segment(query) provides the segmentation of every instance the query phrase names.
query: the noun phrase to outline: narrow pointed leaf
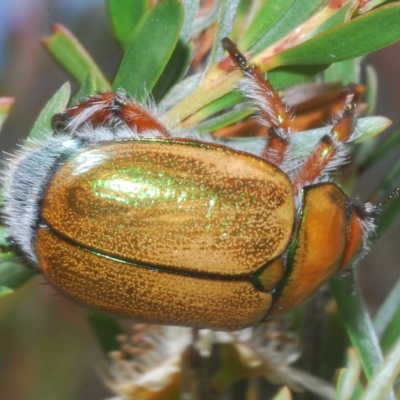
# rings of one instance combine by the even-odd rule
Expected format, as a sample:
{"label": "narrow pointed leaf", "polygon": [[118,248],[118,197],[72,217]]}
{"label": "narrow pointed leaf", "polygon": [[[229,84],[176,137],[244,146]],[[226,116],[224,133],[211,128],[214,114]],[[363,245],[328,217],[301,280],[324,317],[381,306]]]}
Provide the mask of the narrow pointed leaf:
{"label": "narrow pointed leaf", "polygon": [[224,110],[240,103],[244,101],[243,95],[238,91],[233,91],[221,97],[210,103],[206,106],[190,117],[185,121],[184,120],[183,126],[197,126],[202,121]]}
{"label": "narrow pointed leaf", "polygon": [[281,19],[292,6],[295,0],[289,0],[285,1],[279,0],[267,0],[257,13],[244,35],[238,43],[239,47],[243,51],[248,50],[252,46]]}
{"label": "narrow pointed leaf", "polygon": [[394,317],[400,308],[400,278],[397,283],[391,291],[377,312],[373,322],[376,332],[379,338],[381,338],[386,330],[391,321]]}
{"label": "narrow pointed leaf", "polygon": [[165,0],[152,9],[135,33],[127,48],[124,56],[113,84],[113,90],[123,89],[134,98],[140,101],[145,100],[151,90],[155,85],[165,68],[174,50],[180,35],[181,28],[183,23],[183,5],[177,0]]}
{"label": "narrow pointed leaf", "polygon": [[56,114],[64,110],[68,103],[70,95],[70,85],[67,81],[53,96],[48,102],[41,112],[28,136],[31,139],[40,139],[44,138],[52,132],[51,123],[51,118]]}
{"label": "narrow pointed leaf", "polygon": [[374,8],[378,7],[378,6],[383,4],[392,2],[394,0],[367,0],[369,1],[364,1],[362,5],[359,7],[358,12],[360,14],[361,14],[365,13]]}
{"label": "narrow pointed leaf", "polygon": [[[312,36],[315,36],[332,28],[336,26],[349,20],[356,8],[360,0],[352,0],[345,4],[334,12],[332,16],[327,19],[326,21],[321,24],[312,32]],[[332,8],[335,9],[334,5]]]}
{"label": "narrow pointed leaf", "polygon": [[372,138],[386,130],[392,123],[391,119],[381,116],[373,116],[369,117],[360,118],[357,120],[356,127],[357,131],[360,135],[355,141],[355,143],[361,143]]}
{"label": "narrow pointed leaf", "polygon": [[191,36],[193,32],[194,24],[195,19],[199,9],[200,0],[182,0],[184,9],[184,20],[183,25],[180,36],[181,40],[185,43],[189,41]]}
{"label": "narrow pointed leaf", "polygon": [[90,72],[85,80],[80,87],[78,91],[74,97],[71,102],[71,105],[75,105],[85,98],[95,94],[98,91],[100,91],[100,89],[96,87],[96,82],[94,77],[92,73]]}
{"label": "narrow pointed leaf", "polygon": [[[365,393],[361,400],[380,400],[385,398],[385,396],[390,396],[391,389],[395,382],[400,372],[400,341],[399,339],[392,349],[387,355],[383,364],[376,373],[373,378],[368,385]],[[395,399],[394,393],[392,398]]]}
{"label": "narrow pointed leaf", "polygon": [[252,50],[255,54],[262,51],[288,34],[314,14],[320,7],[326,3],[326,0],[310,0],[306,1],[302,0],[295,0],[293,4],[283,16],[269,31],[265,32],[264,36],[258,40],[258,42],[252,46]]}
{"label": "narrow pointed leaf", "polygon": [[[297,157],[304,157],[310,154],[317,144],[320,139],[329,132],[330,128],[329,126],[325,126],[325,127],[304,131],[299,134],[293,135],[292,139],[293,151]],[[390,121],[384,117],[365,117],[363,118],[359,118],[356,123],[355,129],[358,133],[360,135],[356,141],[356,142],[364,140],[379,133],[384,130]]]}
{"label": "narrow pointed leaf", "polygon": [[234,19],[239,2],[239,0],[221,0],[218,18],[217,31],[214,39],[214,43],[211,52],[208,64],[208,68],[213,66],[222,59],[224,51],[221,42],[224,37],[228,37],[230,35],[232,28]]}
{"label": "narrow pointed leaf", "polygon": [[53,34],[49,37],[42,40],[42,42],[49,52],[54,58],[78,83],[82,84],[90,71],[95,78],[96,86],[104,90],[109,90],[110,86],[108,82],[90,55],[83,47],[76,37],[66,28],[60,24],[55,24],[53,27]]}
{"label": "narrow pointed leaf", "polygon": [[[335,278],[330,281],[330,288],[333,293],[338,306],[339,310],[353,346],[357,349],[364,372],[368,380],[372,377],[377,368],[381,365],[383,359],[378,340],[367,310],[358,287],[349,276],[343,276],[339,278]],[[354,293],[352,295],[350,290],[353,289]]]}
{"label": "narrow pointed leaf", "polygon": [[380,341],[383,352],[387,352],[400,338],[400,308],[399,304],[397,308],[394,313],[395,314],[391,314],[392,317],[389,322],[382,336]]}
{"label": "narrow pointed leaf", "polygon": [[349,22],[339,25],[299,45],[282,52],[267,60],[261,60],[262,67],[268,70],[283,65],[308,65],[317,64],[322,65],[345,60],[361,56],[377,50],[395,42],[400,39],[400,4],[396,3],[385,6],[354,19]]}
{"label": "narrow pointed leaf", "polygon": [[108,11],[113,31],[116,38],[123,49],[126,49],[134,31],[140,22],[150,10],[150,4],[148,0],[107,0]]}
{"label": "narrow pointed leaf", "polygon": [[168,93],[163,99],[161,104],[161,108],[168,110],[185,99],[191,93],[194,91],[201,81],[202,75],[201,73],[197,73],[186,78],[175,85]]}
{"label": "narrow pointed leaf", "polygon": [[184,42],[179,40],[166,66],[152,91],[152,95],[157,104],[176,83],[180,81],[187,72],[190,66],[191,61],[193,57],[193,46]]}
{"label": "narrow pointed leaf", "polygon": [[224,114],[214,118],[212,118],[200,124],[196,125],[196,131],[200,133],[205,133],[212,132],[216,130],[220,129],[233,124],[252,114],[254,111],[251,106],[246,104],[242,104],[234,109],[225,113]]}
{"label": "narrow pointed leaf", "polygon": [[359,381],[361,370],[360,363],[356,352],[354,348],[350,348],[347,352],[346,367],[340,371],[337,381],[336,396],[336,400],[350,400],[355,392],[359,386]]}
{"label": "narrow pointed leaf", "polygon": [[348,336],[338,309],[339,308],[332,306],[327,306],[324,327],[324,333],[321,339],[321,343],[319,352],[320,356],[320,361],[318,369],[318,376],[326,380],[330,380],[337,370],[343,367],[346,355],[346,352],[350,345]]}
{"label": "narrow pointed leaf", "polygon": [[198,18],[194,21],[193,28],[193,33],[198,33],[208,28],[213,24],[215,23],[218,17],[218,12],[219,10],[218,5],[220,2],[220,0],[216,0],[214,7],[212,7],[210,11],[200,18]]}
{"label": "narrow pointed leaf", "polygon": [[307,65],[303,66],[298,66],[294,67],[292,66],[278,67],[278,68],[268,72],[268,78],[270,82],[276,90],[280,90],[296,84],[311,80],[311,78],[326,69],[329,65]]}
{"label": "narrow pointed leaf", "polygon": [[367,86],[368,89],[366,95],[366,102],[368,105],[367,115],[373,115],[375,111],[376,106],[378,97],[378,76],[373,66],[367,65],[365,69]]}
{"label": "narrow pointed leaf", "polygon": [[362,59],[358,58],[356,59],[352,59],[332,64],[328,69],[324,71],[324,81],[331,82],[340,82],[345,85],[352,83],[360,82],[360,73],[361,69],[360,66]]}

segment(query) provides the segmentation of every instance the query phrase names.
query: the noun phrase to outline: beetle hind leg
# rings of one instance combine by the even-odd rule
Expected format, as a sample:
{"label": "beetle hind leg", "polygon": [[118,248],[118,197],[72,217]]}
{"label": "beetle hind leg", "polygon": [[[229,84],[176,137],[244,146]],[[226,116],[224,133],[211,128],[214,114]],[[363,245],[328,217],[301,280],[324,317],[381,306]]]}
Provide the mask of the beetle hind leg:
{"label": "beetle hind leg", "polygon": [[352,140],[356,119],[356,105],[353,101],[353,96],[349,95],[342,114],[333,125],[329,133],[323,136],[319,141],[311,153],[296,171],[293,179],[295,191],[298,193],[301,187],[324,180],[324,178],[328,173],[344,163],[347,155],[344,146],[347,143]]}
{"label": "beetle hind leg", "polygon": [[276,165],[281,167],[288,155],[288,150],[290,142],[290,133],[292,130],[292,120],[286,106],[280,97],[258,67],[249,63],[244,55],[237,49],[236,45],[227,38],[223,39],[223,45],[230,55],[233,61],[241,68],[246,77],[240,82],[240,89],[251,103],[255,104],[259,123],[266,128],[267,142],[262,153],[262,157],[266,160]]}

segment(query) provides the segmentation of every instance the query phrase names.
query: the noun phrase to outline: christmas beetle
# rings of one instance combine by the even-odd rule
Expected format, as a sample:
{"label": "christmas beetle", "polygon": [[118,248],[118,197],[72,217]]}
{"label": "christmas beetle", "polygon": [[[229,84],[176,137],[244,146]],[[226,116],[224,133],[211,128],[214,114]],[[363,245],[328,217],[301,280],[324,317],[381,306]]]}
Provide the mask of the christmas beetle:
{"label": "christmas beetle", "polygon": [[37,266],[57,289],[83,305],[114,315],[128,317],[137,321],[223,330],[236,330],[288,311],[306,300],[332,276],[345,270],[361,255],[374,228],[372,216],[374,206],[349,199],[337,185],[329,181],[329,172],[344,162],[345,144],[354,139],[355,107],[350,93],[342,114],[333,124],[329,134],[322,137],[310,155],[304,160],[295,160],[291,145],[291,120],[280,98],[258,69],[250,64],[227,38],[222,44],[245,75],[239,87],[257,109],[260,123],[266,128],[266,142],[255,155],[225,146],[213,138],[167,130],[155,108],[142,105],[120,93],[101,93],[53,117],[55,135],[42,143],[28,144],[14,157],[3,177],[5,200],[3,216],[13,242],[32,263]]}

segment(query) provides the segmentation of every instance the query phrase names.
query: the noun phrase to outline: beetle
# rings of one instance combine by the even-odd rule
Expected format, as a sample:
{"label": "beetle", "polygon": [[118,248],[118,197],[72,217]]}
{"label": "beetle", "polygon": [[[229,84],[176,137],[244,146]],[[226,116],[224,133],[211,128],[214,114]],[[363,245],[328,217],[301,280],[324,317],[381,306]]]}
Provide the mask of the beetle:
{"label": "beetle", "polygon": [[53,117],[55,134],[41,143],[27,143],[13,158],[3,176],[5,199],[3,214],[12,241],[31,263],[35,265],[58,290],[83,305],[109,314],[151,323],[188,326],[221,330],[237,330],[286,312],[307,300],[331,277],[347,269],[360,258],[374,229],[373,216],[375,206],[349,199],[339,186],[331,182],[329,172],[344,162],[346,144],[354,140],[355,106],[352,95],[348,96],[342,115],[335,120],[329,133],[322,137],[310,155],[305,160],[295,160],[291,147],[291,119],[283,102],[257,67],[250,64],[229,39],[223,39],[223,45],[233,61],[244,73],[239,88],[257,110],[259,122],[266,128],[265,144],[254,154],[228,147],[216,139],[176,130],[169,132],[154,106],[142,105],[120,92],[99,93]]}

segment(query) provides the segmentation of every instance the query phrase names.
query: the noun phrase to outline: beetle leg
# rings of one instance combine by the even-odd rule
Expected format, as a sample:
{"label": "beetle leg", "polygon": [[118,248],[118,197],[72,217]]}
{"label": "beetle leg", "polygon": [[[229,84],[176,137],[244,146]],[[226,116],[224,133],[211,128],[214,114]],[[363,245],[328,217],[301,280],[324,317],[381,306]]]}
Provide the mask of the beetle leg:
{"label": "beetle leg", "polygon": [[282,100],[258,67],[250,64],[244,55],[239,51],[234,43],[225,37],[222,42],[223,47],[227,50],[234,62],[241,68],[245,75],[240,85],[240,89],[251,102],[256,105],[258,116],[258,121],[267,128],[267,136],[268,140],[262,154],[263,158],[279,167],[283,163],[290,140],[289,132],[292,130],[292,120],[289,115],[287,108]]}
{"label": "beetle leg", "polygon": [[166,137],[170,136],[166,128],[159,120],[156,115],[156,112],[150,112],[148,107],[146,107],[120,93],[117,93],[114,105],[114,111],[119,117],[123,121],[130,127],[135,129],[139,134],[150,130],[154,130],[159,132],[158,136],[162,136]]}
{"label": "beetle leg", "polygon": [[67,108],[62,112],[54,115],[51,120],[53,129],[56,131],[67,131],[72,133],[83,124],[88,123],[93,126],[105,125],[109,125],[114,115],[112,111],[112,106],[115,96],[115,92],[104,92],[106,93],[97,94],[73,107]]}
{"label": "beetle leg", "polygon": [[293,183],[296,193],[303,186],[314,183],[317,179],[335,169],[345,161],[346,154],[344,150],[344,144],[350,141],[354,128],[356,120],[355,115],[356,107],[352,95],[348,95],[342,116],[334,123],[329,133],[321,138],[314,149],[297,171],[294,178]]}
{"label": "beetle leg", "polygon": [[87,100],[56,115],[52,119],[52,126],[57,131],[67,131],[72,134],[79,128],[86,124],[93,126],[116,125],[122,122],[140,134],[146,131],[155,130],[162,134],[160,136],[169,136],[167,129],[161,124],[153,112],[146,107],[131,99],[121,92],[106,92],[92,96]]}

